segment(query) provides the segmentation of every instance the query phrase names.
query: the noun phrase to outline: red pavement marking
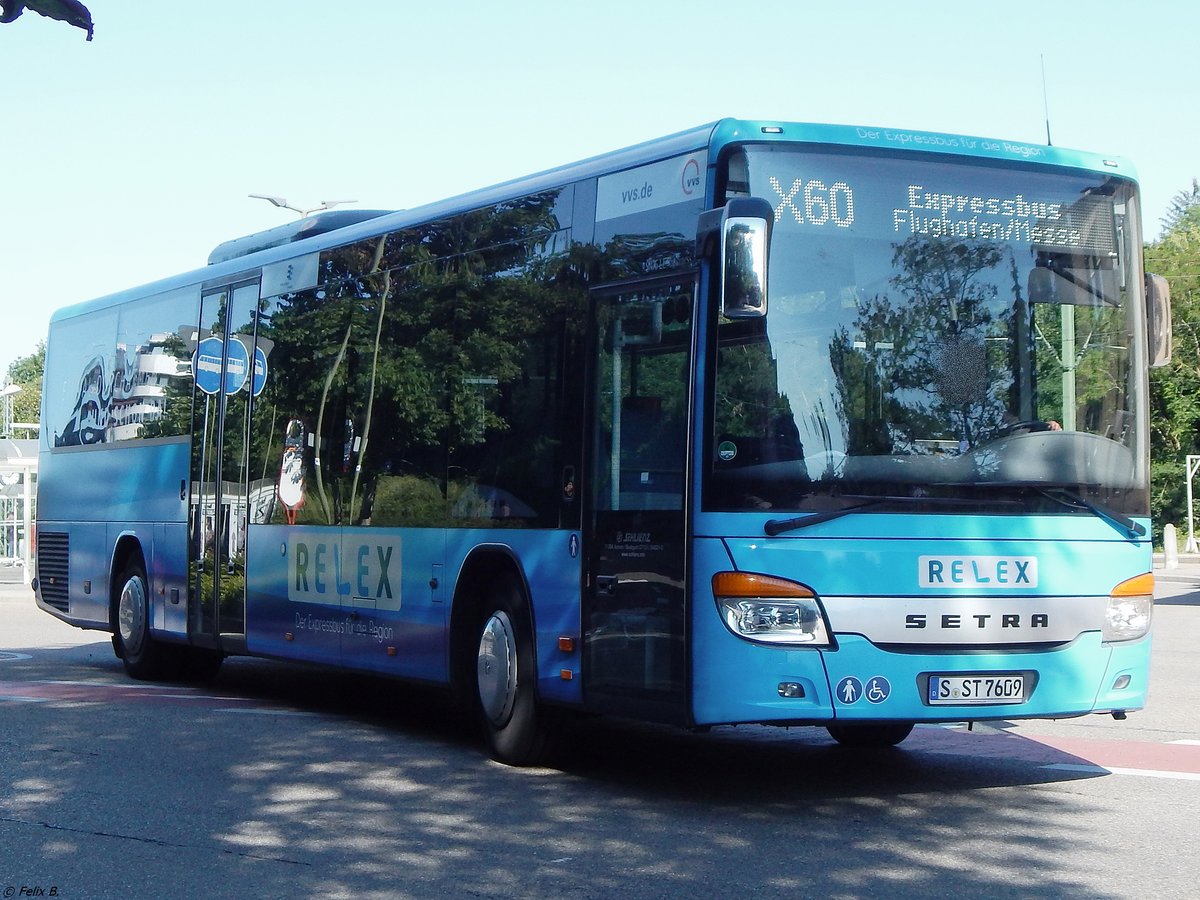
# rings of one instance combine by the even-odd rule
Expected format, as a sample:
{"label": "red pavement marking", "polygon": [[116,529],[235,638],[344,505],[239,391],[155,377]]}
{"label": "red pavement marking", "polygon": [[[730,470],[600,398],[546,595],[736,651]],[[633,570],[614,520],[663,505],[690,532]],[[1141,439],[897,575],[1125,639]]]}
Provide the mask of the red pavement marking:
{"label": "red pavement marking", "polygon": [[1193,745],[1136,741],[1114,741],[1079,738],[1067,738],[1039,736],[1033,739],[1040,743],[1102,767],[1196,774],[1200,774],[1200,746]]}
{"label": "red pavement marking", "polygon": [[1193,774],[1200,774],[1200,745],[1018,734],[1013,732],[969,731],[962,729],[918,728],[902,747],[943,755],[982,757],[1023,761],[1042,766],[1092,766],[1100,768]]}

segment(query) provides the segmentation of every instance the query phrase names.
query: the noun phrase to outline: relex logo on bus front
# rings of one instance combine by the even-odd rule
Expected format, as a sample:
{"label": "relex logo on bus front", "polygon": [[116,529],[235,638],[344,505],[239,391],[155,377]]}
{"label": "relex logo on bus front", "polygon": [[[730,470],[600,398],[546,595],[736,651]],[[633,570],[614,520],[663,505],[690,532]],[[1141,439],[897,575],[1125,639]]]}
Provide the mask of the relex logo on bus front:
{"label": "relex logo on bus front", "polygon": [[918,562],[918,583],[921,588],[953,588],[992,589],[1036,588],[1038,584],[1037,558],[1029,556],[1014,557],[1004,556],[920,556]]}

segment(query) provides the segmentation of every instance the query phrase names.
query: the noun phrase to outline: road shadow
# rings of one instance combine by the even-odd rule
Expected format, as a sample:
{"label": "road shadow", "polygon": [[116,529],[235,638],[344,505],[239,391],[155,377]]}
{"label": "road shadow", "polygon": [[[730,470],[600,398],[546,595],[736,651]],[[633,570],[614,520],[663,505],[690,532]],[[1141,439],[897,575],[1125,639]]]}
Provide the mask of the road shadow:
{"label": "road shadow", "polygon": [[[745,725],[690,731],[673,726],[567,713],[556,716],[556,737],[548,768],[570,775],[618,785],[665,799],[690,798],[699,779],[707,782],[711,802],[782,801],[910,791],[948,791],[1059,783],[1097,777],[1086,760],[999,728],[983,726],[972,732],[963,727],[920,726],[898,747],[871,750],[840,746],[819,726],[784,727]],[[487,755],[474,717],[445,689],[269,659],[230,658],[210,683],[177,685],[171,695],[248,701],[247,709],[297,712],[384,728],[411,739],[452,745],[485,761]],[[107,641],[77,647],[15,651],[31,658],[0,665],[0,681],[24,671],[26,677],[49,678],[71,666],[83,666],[112,686],[145,686],[128,678]],[[763,778],[763,772],[820,772],[820,778]],[[1078,766],[1086,771],[1064,771],[1061,766]]]}
{"label": "road shadow", "polygon": [[[194,867],[220,862],[223,878],[204,877],[211,896],[236,896],[250,884],[267,896],[661,897],[694,895],[927,897],[966,892],[989,897],[1116,897],[1078,873],[1108,851],[1104,838],[1080,831],[1077,816],[1094,814],[1101,800],[1054,788],[1090,776],[1044,768],[1083,760],[1000,730],[961,731],[920,726],[902,746],[875,753],[839,747],[817,728],[720,728],[704,733],[610,719],[578,719],[567,725],[553,766],[517,770],[487,760],[473,724],[441,691],[375,678],[264,660],[232,659],[209,685],[148,686],[126,679],[117,660],[79,657],[79,648],[31,649],[30,658],[0,664],[5,685],[55,677],[69,683],[59,698],[8,706],[11,737],[0,765],[0,820],[40,828],[65,873],[90,835],[140,848],[143,884],[195,875]],[[963,837],[988,843],[965,854],[958,849]],[[116,893],[123,885],[114,880],[99,886]]]}
{"label": "road shadow", "polygon": [[1166,597],[1156,597],[1154,603],[1160,606],[1200,606],[1200,586],[1187,586],[1193,588],[1184,593],[1181,593]]}

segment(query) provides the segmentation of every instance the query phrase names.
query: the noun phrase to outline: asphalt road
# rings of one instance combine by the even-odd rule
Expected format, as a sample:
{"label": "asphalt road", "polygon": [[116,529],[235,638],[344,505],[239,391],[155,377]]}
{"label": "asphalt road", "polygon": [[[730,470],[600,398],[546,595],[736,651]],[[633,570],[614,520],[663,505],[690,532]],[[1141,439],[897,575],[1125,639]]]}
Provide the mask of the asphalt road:
{"label": "asphalt road", "polygon": [[658,897],[662,896],[1171,898],[1196,896],[1200,865],[1200,682],[1195,645],[1200,632],[1200,573],[1160,583],[1151,703],[1122,723],[1107,717],[967,728],[919,727],[900,748],[881,753],[847,751],[817,729],[722,728],[705,735],[609,721],[588,721],[572,729],[568,751],[554,768],[516,770],[488,761],[470,728],[445,710],[441,695],[381,681],[262,661],[230,660],[215,683],[204,687],[142,684],[126,679],[105,634],[77,631],[35,609],[26,587],[0,584],[0,896],[84,898],[263,897]]}

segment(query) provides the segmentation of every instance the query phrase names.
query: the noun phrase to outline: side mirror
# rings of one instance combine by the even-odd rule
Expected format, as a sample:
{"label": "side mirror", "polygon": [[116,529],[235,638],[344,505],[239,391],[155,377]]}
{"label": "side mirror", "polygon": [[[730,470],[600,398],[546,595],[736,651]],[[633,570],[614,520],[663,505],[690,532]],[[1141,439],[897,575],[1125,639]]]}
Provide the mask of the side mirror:
{"label": "side mirror", "polygon": [[767,266],[774,212],[769,202],[759,198],[733,198],[722,209],[709,211],[701,216],[698,237],[699,252],[704,256],[712,244],[711,240],[719,233],[719,271],[722,311],[727,318],[750,318],[766,316],[768,295]]}
{"label": "side mirror", "polygon": [[1172,335],[1170,289],[1166,277],[1147,273],[1145,277],[1146,311],[1149,367],[1161,367],[1170,363],[1172,351]]}

